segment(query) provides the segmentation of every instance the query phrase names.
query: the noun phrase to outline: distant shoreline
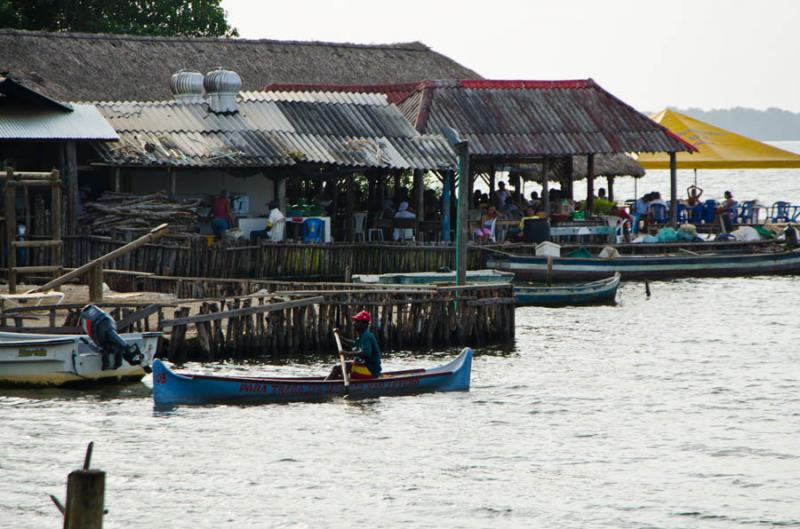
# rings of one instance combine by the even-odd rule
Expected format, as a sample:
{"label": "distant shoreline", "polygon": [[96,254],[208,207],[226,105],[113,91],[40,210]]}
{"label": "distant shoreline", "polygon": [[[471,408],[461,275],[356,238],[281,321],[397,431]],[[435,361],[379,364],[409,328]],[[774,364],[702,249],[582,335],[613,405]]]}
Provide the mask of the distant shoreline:
{"label": "distant shoreline", "polygon": [[[728,109],[719,109],[707,110],[696,108],[685,109],[670,107],[682,113],[724,129],[761,141],[800,141],[800,114],[776,108],[771,108],[764,110],[740,107]],[[644,112],[649,116],[656,112]]]}

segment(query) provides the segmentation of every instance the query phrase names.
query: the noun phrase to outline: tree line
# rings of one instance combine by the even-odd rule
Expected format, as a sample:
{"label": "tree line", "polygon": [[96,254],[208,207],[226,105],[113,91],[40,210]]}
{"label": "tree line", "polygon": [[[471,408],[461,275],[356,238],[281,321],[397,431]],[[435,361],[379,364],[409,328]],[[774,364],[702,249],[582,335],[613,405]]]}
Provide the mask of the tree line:
{"label": "tree line", "polygon": [[225,12],[220,5],[221,0],[0,0],[0,27],[32,30],[162,36],[212,37],[238,37],[237,30],[228,24]]}

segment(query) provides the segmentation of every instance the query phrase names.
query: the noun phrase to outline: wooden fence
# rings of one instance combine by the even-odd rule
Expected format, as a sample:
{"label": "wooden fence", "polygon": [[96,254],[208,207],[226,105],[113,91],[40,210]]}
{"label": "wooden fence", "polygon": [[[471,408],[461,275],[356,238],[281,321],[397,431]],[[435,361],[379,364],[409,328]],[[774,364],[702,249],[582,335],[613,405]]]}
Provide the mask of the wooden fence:
{"label": "wooden fence", "polygon": [[[158,243],[150,244],[108,264],[107,268],[138,271],[167,276],[231,278],[237,277],[252,278],[332,279],[343,278],[347,268],[354,274],[402,273],[435,271],[445,267],[454,268],[454,248],[451,244],[421,243],[344,243],[325,244],[221,242],[210,245],[202,238],[167,238]],[[65,267],[76,267],[120,247],[128,241],[96,236],[66,237],[64,251]],[[485,262],[483,252],[469,251],[470,269],[480,269]]]}
{"label": "wooden fence", "polygon": [[[351,316],[362,310],[370,311],[373,321],[373,330],[384,350],[442,347],[461,345],[479,346],[510,341],[514,339],[514,299],[511,285],[502,284],[459,287],[360,288],[344,285],[330,285],[326,288],[302,289],[303,285],[283,284],[281,290],[232,297],[179,301],[173,304],[144,304],[106,303],[99,305],[109,310],[124,330],[162,330],[169,333],[164,352],[172,361],[234,359],[287,356],[305,353],[333,353],[332,329],[337,326],[346,334],[353,335]],[[0,316],[4,328],[38,332],[77,332],[79,304],[5,309]],[[8,327],[9,320],[14,320],[16,327]]]}

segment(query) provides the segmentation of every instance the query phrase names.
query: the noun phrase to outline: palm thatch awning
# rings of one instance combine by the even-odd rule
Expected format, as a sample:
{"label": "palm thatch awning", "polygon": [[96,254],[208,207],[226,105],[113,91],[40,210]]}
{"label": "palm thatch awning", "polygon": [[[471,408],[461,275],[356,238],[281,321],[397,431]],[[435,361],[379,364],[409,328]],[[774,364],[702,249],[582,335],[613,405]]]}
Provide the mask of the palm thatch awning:
{"label": "palm thatch awning", "polygon": [[[595,154],[594,159],[594,166],[593,177],[606,177],[629,176],[640,178],[645,175],[645,170],[636,160],[625,154]],[[587,174],[588,156],[579,155],[571,158],[571,164],[569,158],[557,160],[553,160],[548,171],[548,181],[558,181],[571,176],[572,180],[586,179]],[[511,175],[518,175],[526,180],[541,182],[542,164],[517,164],[506,167]]]}

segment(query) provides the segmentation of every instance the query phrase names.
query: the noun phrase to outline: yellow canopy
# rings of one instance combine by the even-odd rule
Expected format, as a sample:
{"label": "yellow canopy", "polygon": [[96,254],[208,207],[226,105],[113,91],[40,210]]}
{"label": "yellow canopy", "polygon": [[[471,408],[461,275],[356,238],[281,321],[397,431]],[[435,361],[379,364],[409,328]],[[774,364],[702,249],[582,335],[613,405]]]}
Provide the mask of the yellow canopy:
{"label": "yellow canopy", "polygon": [[[677,168],[682,169],[731,169],[754,168],[800,168],[800,155],[795,154],[714,126],[669,109],[667,109],[651,117],[656,121],[684,140],[696,146],[700,152],[691,153],[677,152]],[[664,153],[640,153],[637,159],[645,169],[669,169],[669,156]]]}

